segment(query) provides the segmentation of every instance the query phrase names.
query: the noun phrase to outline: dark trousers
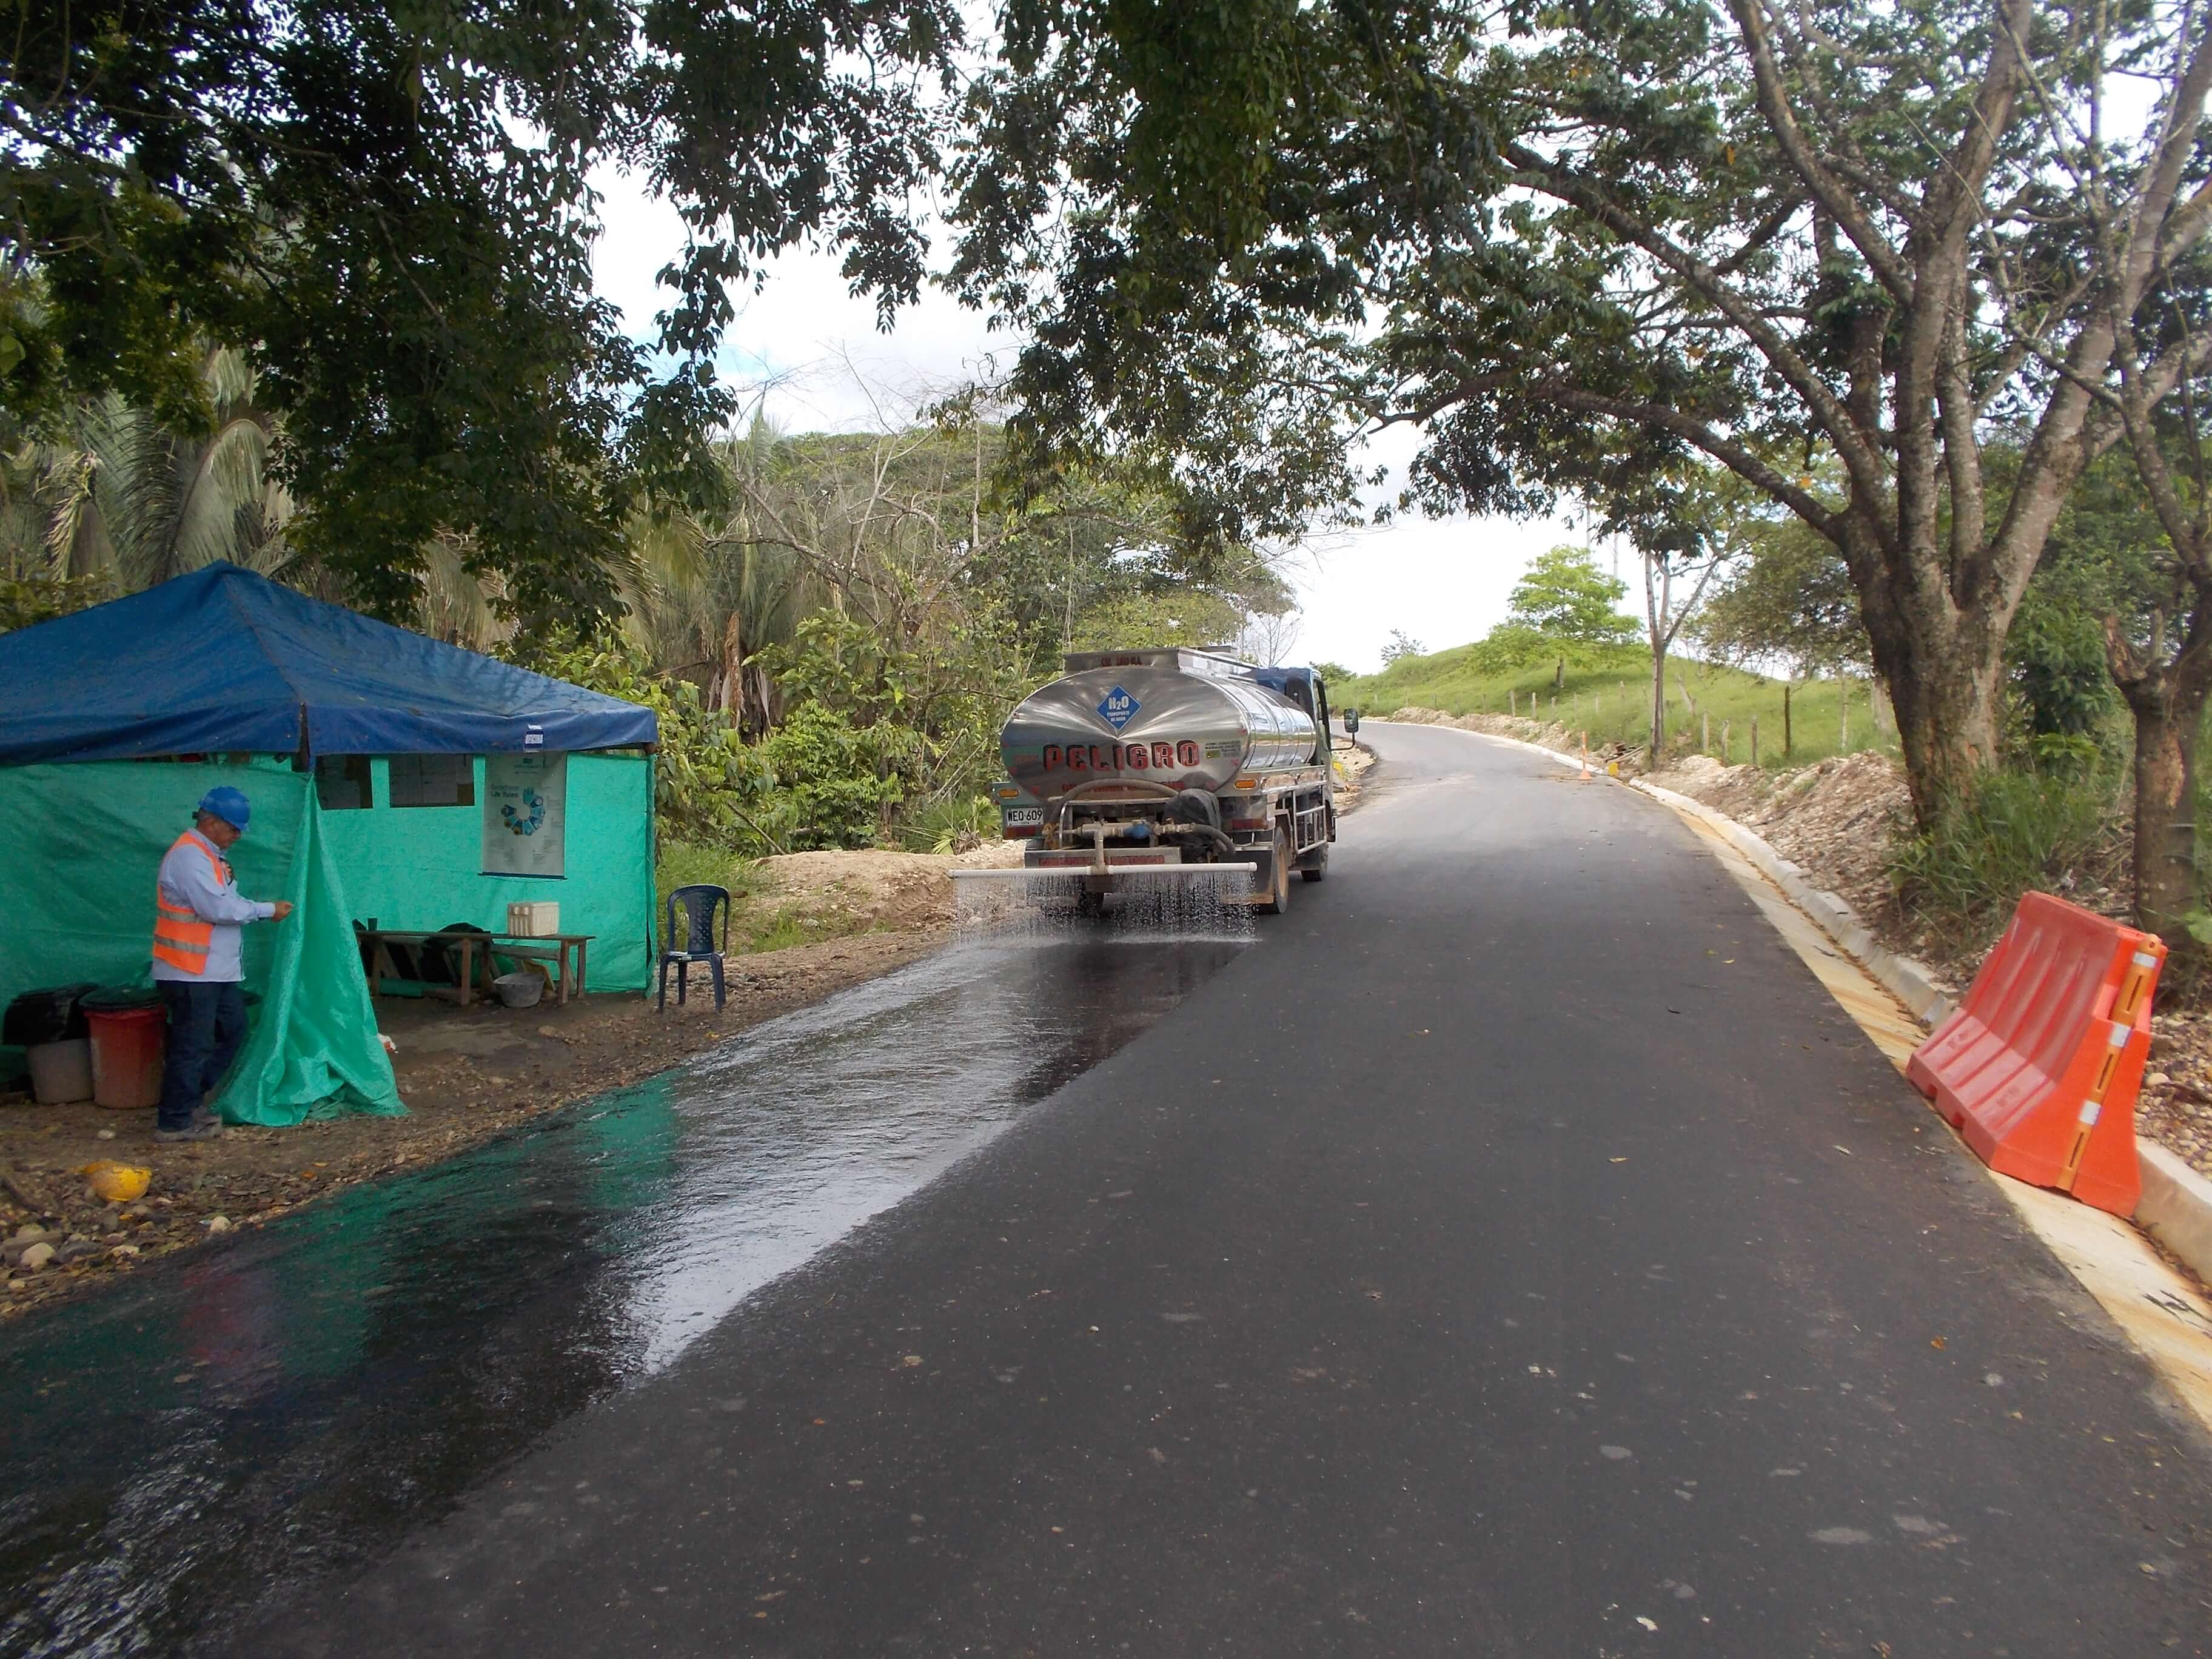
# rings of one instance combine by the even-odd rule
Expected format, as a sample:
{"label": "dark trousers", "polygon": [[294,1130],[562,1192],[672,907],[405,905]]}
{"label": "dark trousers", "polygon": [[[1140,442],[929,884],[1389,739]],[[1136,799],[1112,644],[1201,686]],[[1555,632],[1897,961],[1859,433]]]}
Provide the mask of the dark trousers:
{"label": "dark trousers", "polygon": [[237,982],[221,983],[159,981],[167,1011],[167,1046],[156,1127],[171,1130],[187,1128],[205,1095],[221,1081],[233,1062],[246,1033],[246,1011],[241,986]]}

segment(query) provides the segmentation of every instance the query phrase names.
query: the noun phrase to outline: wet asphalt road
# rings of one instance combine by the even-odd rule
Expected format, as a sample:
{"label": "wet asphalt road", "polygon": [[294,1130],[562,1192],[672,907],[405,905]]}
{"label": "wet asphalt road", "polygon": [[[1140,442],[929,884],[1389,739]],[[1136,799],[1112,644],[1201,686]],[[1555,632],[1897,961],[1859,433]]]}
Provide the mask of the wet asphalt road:
{"label": "wet asphalt road", "polygon": [[731,1655],[2154,1655],[2212,1650],[2212,1462],[2148,1372],[1685,830],[1653,802],[1458,734],[1389,726],[1369,732],[1388,767],[1318,885],[1155,1024],[921,1191],[763,1289],[650,1377],[588,1408],[376,1565],[278,1609],[228,1652]]}

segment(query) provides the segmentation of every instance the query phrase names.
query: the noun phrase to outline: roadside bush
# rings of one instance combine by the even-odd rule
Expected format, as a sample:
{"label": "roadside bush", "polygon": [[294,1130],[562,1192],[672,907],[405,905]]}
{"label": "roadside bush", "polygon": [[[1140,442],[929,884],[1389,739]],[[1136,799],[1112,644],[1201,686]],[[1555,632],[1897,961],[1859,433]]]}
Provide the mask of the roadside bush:
{"label": "roadside bush", "polygon": [[900,826],[901,839],[913,850],[942,854],[963,852],[984,841],[1000,838],[1000,820],[997,805],[989,796],[973,796],[933,802],[911,813]]}
{"label": "roadside bush", "polygon": [[774,776],[759,751],[745,744],[727,719],[702,707],[697,688],[686,681],[654,673],[644,649],[621,637],[585,642],[565,634],[512,642],[504,653],[520,666],[652,708],[659,719],[659,748],[655,762],[657,829],[664,847],[678,842],[751,853],[783,851],[772,830]]}
{"label": "roadside bush", "polygon": [[915,738],[909,730],[888,725],[855,726],[846,715],[812,701],[793,708],[761,747],[779,791],[780,821],[789,827],[783,838],[788,851],[866,848],[876,844],[887,829],[890,810],[905,796],[902,776]]}
{"label": "roadside bush", "polygon": [[2106,644],[2100,618],[2081,608],[2039,600],[2033,594],[2017,615],[2006,640],[2006,657],[2013,674],[2017,713],[2032,737],[2094,735],[2120,710],[2121,704],[2107,669]]}
{"label": "roadside bush", "polygon": [[2116,824],[2117,788],[2112,776],[2091,764],[2072,744],[2049,765],[1991,773],[1971,798],[1947,807],[1927,830],[1899,839],[1890,861],[1890,877],[1901,903],[1932,919],[1958,923],[1981,933],[1994,933],[2010,914],[2021,893],[2033,889],[2063,890],[2084,874],[2096,875],[2124,852]]}
{"label": "roadside bush", "polygon": [[0,577],[0,634],[65,616],[117,597],[112,581],[103,574],[79,578]]}

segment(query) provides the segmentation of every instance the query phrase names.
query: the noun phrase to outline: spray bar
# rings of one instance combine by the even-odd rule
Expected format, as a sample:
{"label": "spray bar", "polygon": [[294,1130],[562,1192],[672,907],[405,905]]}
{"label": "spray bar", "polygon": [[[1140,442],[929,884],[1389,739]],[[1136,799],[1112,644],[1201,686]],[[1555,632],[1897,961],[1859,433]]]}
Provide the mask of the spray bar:
{"label": "spray bar", "polygon": [[[1115,876],[1189,877],[1240,872],[1256,875],[1259,866],[1251,861],[1167,865],[1118,866],[1105,872]],[[953,880],[1024,878],[1068,879],[1082,878],[1098,873],[1087,866],[1074,866],[1060,867],[981,867],[952,869],[946,872]]]}

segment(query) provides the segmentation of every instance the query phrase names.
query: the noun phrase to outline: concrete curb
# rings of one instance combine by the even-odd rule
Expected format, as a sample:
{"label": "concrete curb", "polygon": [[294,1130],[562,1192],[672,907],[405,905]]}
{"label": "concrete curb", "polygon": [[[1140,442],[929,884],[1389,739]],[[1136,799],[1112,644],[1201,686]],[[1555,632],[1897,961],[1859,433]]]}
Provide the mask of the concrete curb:
{"label": "concrete curb", "polygon": [[[1929,1028],[1948,1018],[1955,1005],[1933,983],[1923,965],[1884,949],[1838,895],[1814,889],[1801,867],[1781,857],[1763,838],[1735,821],[1684,795],[1639,780],[1620,781],[1685,815],[1693,816],[1724,838],[1834,942]],[[2142,1191],[2133,1219],[2199,1277],[2212,1283],[2212,1182],[2166,1148],[2138,1138]],[[1529,751],[1571,769],[1580,769],[1577,757],[1527,741],[1455,726],[1436,727]]]}
{"label": "concrete curb", "polygon": [[2142,1189],[2133,1219],[2202,1279],[2212,1283],[2212,1183],[2164,1146],[2141,1140],[2137,1141]]}

